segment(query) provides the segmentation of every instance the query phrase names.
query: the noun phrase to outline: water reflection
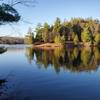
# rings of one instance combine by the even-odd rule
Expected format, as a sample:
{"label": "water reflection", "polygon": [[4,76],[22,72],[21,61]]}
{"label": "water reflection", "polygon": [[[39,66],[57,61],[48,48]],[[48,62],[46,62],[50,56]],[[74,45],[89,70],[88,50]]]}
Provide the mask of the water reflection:
{"label": "water reflection", "polygon": [[[66,100],[67,97],[68,99],[69,100],[79,100],[84,97],[85,100],[90,100],[96,97],[96,95],[98,100],[100,97],[100,93],[99,95],[100,89],[100,76],[100,70],[98,66],[99,66],[100,62],[100,48],[94,47],[96,48],[79,48],[75,47],[75,48],[70,47],[64,48],[59,48],[48,50],[38,49],[34,49],[31,47],[20,46],[16,47],[17,46],[13,47],[8,47],[7,53],[0,55],[0,100],[51,100],[57,100],[55,99]],[[89,72],[91,72],[92,71],[91,75]],[[42,68],[40,69],[37,68]]]}
{"label": "water reflection", "polygon": [[42,67],[46,69],[51,65],[55,71],[55,72],[59,73],[61,69],[66,70],[68,70],[74,72],[89,71],[93,71],[97,70],[98,67],[100,63],[100,48],[96,47],[80,48],[75,47],[73,48],[57,48],[53,50],[48,50],[38,49],[34,49],[31,47],[27,47],[26,50],[26,55],[28,59],[29,63],[30,63],[34,60],[36,59],[36,63],[40,65],[40,67]]}

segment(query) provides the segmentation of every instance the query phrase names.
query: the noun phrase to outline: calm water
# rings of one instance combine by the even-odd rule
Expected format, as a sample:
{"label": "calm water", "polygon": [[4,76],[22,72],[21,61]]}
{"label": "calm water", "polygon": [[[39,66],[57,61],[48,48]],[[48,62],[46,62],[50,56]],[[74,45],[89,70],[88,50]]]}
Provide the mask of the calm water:
{"label": "calm water", "polygon": [[54,50],[48,50],[32,49],[32,47],[20,46],[8,46],[7,45],[8,49],[5,53],[0,54],[0,100],[100,100],[100,65],[99,67],[100,61],[100,49],[98,48],[72,48],[60,49],[58,48]]}

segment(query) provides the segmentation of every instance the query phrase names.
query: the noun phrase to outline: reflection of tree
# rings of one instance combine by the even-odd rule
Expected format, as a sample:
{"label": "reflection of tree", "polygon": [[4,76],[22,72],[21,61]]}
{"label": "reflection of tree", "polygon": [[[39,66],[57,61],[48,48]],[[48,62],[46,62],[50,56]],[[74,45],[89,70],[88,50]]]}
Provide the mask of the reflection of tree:
{"label": "reflection of tree", "polygon": [[77,58],[79,53],[79,50],[76,46],[73,51],[74,57]]}
{"label": "reflection of tree", "polygon": [[80,66],[81,62],[80,53],[79,48],[74,48],[73,51],[73,55],[74,57],[73,62],[73,66],[77,67]]}
{"label": "reflection of tree", "polygon": [[96,47],[94,49],[94,55],[95,59],[99,65],[100,63],[100,49]]}
{"label": "reflection of tree", "polygon": [[33,47],[28,47],[27,46],[25,55],[27,56],[27,57],[30,64],[33,59],[34,57],[34,52],[32,48]]}
{"label": "reflection of tree", "polygon": [[62,68],[68,70],[72,71],[73,72],[88,71],[96,70],[100,61],[100,52],[99,48],[95,47],[97,48],[80,48],[74,47],[76,48],[70,48],[72,49],[66,48],[55,48],[54,50],[50,50],[36,49],[33,50],[31,47],[29,50],[29,48],[25,50],[28,52],[28,56],[27,56],[30,61],[33,60],[33,57],[35,53],[37,63],[43,66],[40,67],[45,67],[43,68],[47,69],[49,65],[52,65],[53,69],[57,72],[61,72],[60,71]]}
{"label": "reflection of tree", "polygon": [[83,63],[84,66],[88,66],[89,62],[90,64],[91,58],[91,48],[86,49],[88,48],[84,48],[84,50],[82,50],[81,55],[81,59]]}
{"label": "reflection of tree", "polygon": [[55,68],[56,72],[59,72],[60,71],[60,67],[58,66],[63,66],[64,60],[64,49],[60,48],[56,48],[53,52],[52,61],[51,61],[54,66],[54,70]]}
{"label": "reflection of tree", "polygon": [[48,66],[48,58],[49,60],[48,55],[48,51],[43,51],[42,54],[42,61],[45,68],[49,67]]}

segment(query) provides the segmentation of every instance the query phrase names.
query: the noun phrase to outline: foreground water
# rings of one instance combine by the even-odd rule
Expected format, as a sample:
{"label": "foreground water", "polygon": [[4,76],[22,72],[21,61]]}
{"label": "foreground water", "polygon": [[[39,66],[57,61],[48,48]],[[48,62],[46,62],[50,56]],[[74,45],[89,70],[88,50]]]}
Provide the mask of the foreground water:
{"label": "foreground water", "polygon": [[76,48],[62,49],[58,48],[54,50],[48,50],[32,49],[32,47],[20,46],[8,46],[8,50],[0,55],[0,100],[58,100],[100,100],[100,70],[99,66],[100,62],[100,49],[98,48],[80,48],[82,49]]}

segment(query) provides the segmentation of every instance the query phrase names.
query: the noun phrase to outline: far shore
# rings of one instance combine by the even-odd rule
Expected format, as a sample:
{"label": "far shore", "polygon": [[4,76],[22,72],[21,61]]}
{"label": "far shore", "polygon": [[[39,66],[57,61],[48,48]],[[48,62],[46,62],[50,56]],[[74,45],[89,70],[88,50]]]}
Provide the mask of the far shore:
{"label": "far shore", "polygon": [[0,39],[0,44],[6,44],[13,45],[20,44],[24,44],[24,38],[18,37],[13,37],[5,36],[1,36]]}

